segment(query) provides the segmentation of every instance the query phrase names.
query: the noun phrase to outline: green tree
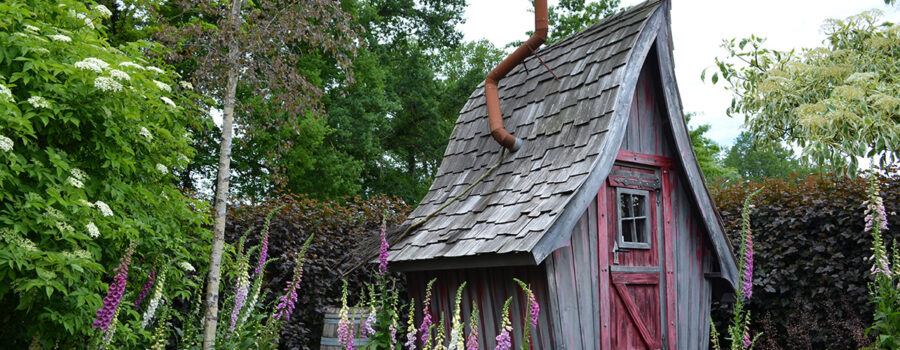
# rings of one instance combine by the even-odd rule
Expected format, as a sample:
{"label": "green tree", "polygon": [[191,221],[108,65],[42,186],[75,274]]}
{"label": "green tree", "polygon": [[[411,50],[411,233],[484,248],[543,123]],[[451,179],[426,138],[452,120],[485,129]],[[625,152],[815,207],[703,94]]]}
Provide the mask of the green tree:
{"label": "green tree", "polygon": [[585,29],[591,25],[614,13],[619,10],[620,0],[601,0],[594,2],[588,2],[585,0],[560,0],[558,5],[549,7],[549,22],[550,32],[548,35],[547,43],[552,43]]}
{"label": "green tree", "polygon": [[[0,243],[0,339],[0,344],[12,348],[25,348],[34,338],[38,347],[83,348],[100,334],[91,326],[116,265],[130,243],[136,244],[131,275],[145,274],[153,261],[198,263],[209,236],[207,206],[179,192],[172,171],[186,166],[194,152],[184,128],[198,123],[191,86],[143,54],[160,49],[146,43],[131,43],[113,48],[106,39],[104,23],[112,11],[93,2],[65,0],[50,2],[13,0],[0,3],[0,86]],[[183,269],[171,269],[169,291],[180,295],[192,289]],[[149,334],[131,322],[119,324],[122,343],[134,347],[141,335]],[[130,301],[124,301],[118,308],[131,309]],[[128,312],[120,313],[123,320],[133,319]]]}
{"label": "green tree", "polygon": [[880,22],[880,12],[872,10],[843,20],[827,20],[824,26],[827,37],[824,46],[802,50],[780,51],[765,48],[764,39],[754,36],[744,39],[726,41],[723,46],[729,53],[725,59],[716,58],[716,71],[710,78],[715,85],[721,76],[726,83],[726,88],[734,93],[734,99],[728,115],[743,114],[749,131],[762,142],[796,144],[802,148],[802,156],[816,164],[830,164],[840,171],[855,171],[860,157],[870,158],[882,166],[895,163],[900,145],[900,97],[900,26]]}
{"label": "green tree", "polygon": [[762,145],[755,141],[751,133],[744,131],[737,138],[734,145],[727,151],[724,160],[724,166],[735,170],[738,176],[748,179],[760,180],[766,178],[781,178],[798,173],[809,173],[811,169],[803,164],[790,149],[779,144]]}
{"label": "green tree", "polygon": [[689,134],[696,157],[702,171],[705,177],[710,180],[734,179],[735,175],[734,169],[724,166],[721,156],[725,148],[704,135],[712,128],[709,124],[704,124],[694,127],[690,125],[691,118],[696,114],[690,113],[685,115],[686,124],[689,126]]}

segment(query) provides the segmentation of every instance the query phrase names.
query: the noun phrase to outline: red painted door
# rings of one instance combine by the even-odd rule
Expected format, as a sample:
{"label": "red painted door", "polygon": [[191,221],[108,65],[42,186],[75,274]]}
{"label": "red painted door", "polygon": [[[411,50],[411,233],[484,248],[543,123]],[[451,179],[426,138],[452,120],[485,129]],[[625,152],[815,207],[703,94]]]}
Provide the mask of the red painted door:
{"label": "red painted door", "polygon": [[605,185],[598,196],[606,201],[600,208],[605,211],[605,233],[602,229],[598,234],[605,235],[605,251],[599,252],[606,255],[600,263],[608,265],[600,271],[608,271],[608,279],[600,279],[606,286],[608,304],[609,340],[603,343],[610,349],[667,349],[666,305],[664,263],[666,245],[663,222],[662,171],[659,167],[617,164],[613,168]]}

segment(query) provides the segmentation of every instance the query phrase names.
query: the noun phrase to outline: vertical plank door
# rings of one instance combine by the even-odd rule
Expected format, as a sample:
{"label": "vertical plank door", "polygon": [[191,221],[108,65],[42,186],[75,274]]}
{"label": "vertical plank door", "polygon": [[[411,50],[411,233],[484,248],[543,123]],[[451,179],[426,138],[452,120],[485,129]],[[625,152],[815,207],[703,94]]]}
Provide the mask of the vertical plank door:
{"label": "vertical plank door", "polygon": [[618,162],[613,168],[603,189],[607,212],[606,229],[599,232],[607,235],[606,251],[609,270],[608,286],[610,321],[609,329],[610,349],[667,349],[664,324],[665,316],[665,286],[663,270],[664,249],[661,219],[661,191],[660,170],[652,167],[629,166]]}

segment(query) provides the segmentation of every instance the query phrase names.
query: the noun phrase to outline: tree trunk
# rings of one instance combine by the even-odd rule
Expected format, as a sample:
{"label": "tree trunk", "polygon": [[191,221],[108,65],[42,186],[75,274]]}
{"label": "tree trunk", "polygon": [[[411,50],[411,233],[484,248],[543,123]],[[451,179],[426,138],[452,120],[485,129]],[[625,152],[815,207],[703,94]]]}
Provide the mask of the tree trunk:
{"label": "tree trunk", "polygon": [[207,281],[203,339],[202,348],[206,350],[213,349],[215,344],[218,310],[219,285],[221,272],[221,262],[223,250],[226,219],[226,204],[229,185],[233,130],[233,121],[237,80],[238,80],[238,30],[240,23],[240,11],[242,0],[233,0],[229,22],[232,28],[231,36],[228,46],[228,73],[226,90],[224,100],[223,127],[216,187],[216,192],[214,208],[214,230]]}

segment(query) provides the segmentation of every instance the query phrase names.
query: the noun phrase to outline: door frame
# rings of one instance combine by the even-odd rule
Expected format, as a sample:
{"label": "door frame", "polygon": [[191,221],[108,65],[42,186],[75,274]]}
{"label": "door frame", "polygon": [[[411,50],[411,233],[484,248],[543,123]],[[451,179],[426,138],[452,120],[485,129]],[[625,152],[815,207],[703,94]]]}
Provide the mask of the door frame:
{"label": "door frame", "polygon": [[[615,161],[642,168],[652,168],[659,171],[660,185],[661,215],[657,212],[657,243],[658,255],[663,261],[661,268],[664,273],[660,273],[660,319],[661,341],[668,350],[675,350],[677,343],[676,313],[675,302],[674,250],[675,226],[672,221],[671,197],[674,179],[672,158],[620,150]],[[597,221],[598,232],[597,249],[599,266],[598,270],[601,329],[601,349],[611,349],[611,317],[610,310],[612,281],[610,279],[611,266],[608,251],[610,235],[607,231],[611,218],[607,217],[609,205],[605,192],[610,188],[605,180],[597,195],[598,210]]]}

